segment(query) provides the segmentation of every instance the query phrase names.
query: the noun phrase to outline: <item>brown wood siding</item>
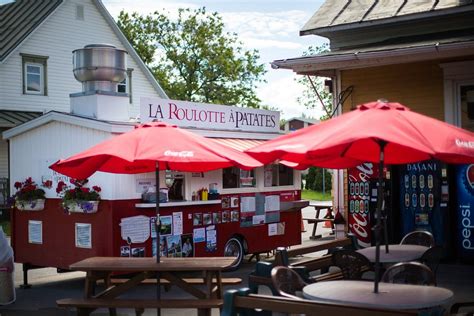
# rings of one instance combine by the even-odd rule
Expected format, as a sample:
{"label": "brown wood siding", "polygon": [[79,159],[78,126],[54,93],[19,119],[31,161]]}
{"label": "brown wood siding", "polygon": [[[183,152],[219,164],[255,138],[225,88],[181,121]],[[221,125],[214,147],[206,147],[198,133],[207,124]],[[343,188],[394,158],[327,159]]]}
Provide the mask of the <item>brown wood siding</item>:
{"label": "brown wood siding", "polygon": [[396,101],[405,105],[415,111],[444,121],[443,78],[443,73],[438,61],[423,62],[383,66],[370,68],[346,70],[341,72],[341,82],[342,90],[352,85],[353,89],[352,95],[348,98],[344,104],[343,111],[345,112],[359,104],[383,98],[392,101]]}

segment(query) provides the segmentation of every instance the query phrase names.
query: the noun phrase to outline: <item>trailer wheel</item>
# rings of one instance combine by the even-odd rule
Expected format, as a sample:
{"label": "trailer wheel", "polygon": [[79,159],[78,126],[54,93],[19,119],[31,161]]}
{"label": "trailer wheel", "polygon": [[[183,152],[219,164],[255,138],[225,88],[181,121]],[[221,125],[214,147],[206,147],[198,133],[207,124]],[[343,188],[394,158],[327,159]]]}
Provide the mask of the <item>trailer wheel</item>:
{"label": "trailer wheel", "polygon": [[238,269],[243,260],[244,254],[244,252],[242,242],[238,237],[231,237],[226,243],[224,249],[224,256],[231,256],[238,257],[230,267],[225,270],[227,271],[233,271]]}

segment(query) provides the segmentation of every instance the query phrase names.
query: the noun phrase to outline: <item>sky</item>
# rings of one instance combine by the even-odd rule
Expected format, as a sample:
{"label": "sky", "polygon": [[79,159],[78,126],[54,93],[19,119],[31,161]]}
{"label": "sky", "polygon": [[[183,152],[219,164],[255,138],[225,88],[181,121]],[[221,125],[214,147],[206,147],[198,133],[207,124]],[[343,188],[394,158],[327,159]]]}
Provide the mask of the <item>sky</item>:
{"label": "sky", "polygon": [[187,0],[103,0],[104,5],[115,19],[122,9],[130,13],[135,12],[145,15],[158,10],[164,10],[170,12],[170,16],[176,15],[178,8],[189,8],[193,9],[205,6],[208,12],[218,12],[223,19],[227,31],[236,33],[246,49],[258,49],[260,56],[260,63],[264,63],[267,71],[265,78],[267,82],[260,84],[257,90],[258,97],[267,105],[280,110],[282,118],[287,119],[295,117],[301,117],[304,112],[306,117],[319,118],[323,112],[314,109],[308,110],[298,104],[296,98],[301,95],[303,89],[295,80],[298,76],[290,70],[278,70],[270,68],[270,62],[280,59],[299,57],[311,45],[319,45],[328,41],[326,39],[315,35],[299,36],[299,31],[302,27],[320,7],[325,0]]}

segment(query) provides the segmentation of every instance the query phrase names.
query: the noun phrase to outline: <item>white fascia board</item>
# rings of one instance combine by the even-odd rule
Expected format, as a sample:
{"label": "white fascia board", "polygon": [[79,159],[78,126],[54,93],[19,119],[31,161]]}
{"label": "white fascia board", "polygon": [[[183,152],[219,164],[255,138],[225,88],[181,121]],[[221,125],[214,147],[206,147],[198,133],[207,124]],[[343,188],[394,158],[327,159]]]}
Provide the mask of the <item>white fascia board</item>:
{"label": "white fascia board", "polygon": [[2,133],[3,139],[9,139],[33,129],[47,124],[54,121],[80,126],[112,133],[124,133],[134,128],[132,123],[115,124],[111,122],[105,122],[92,119],[75,116],[58,112],[49,112],[37,118],[10,129]]}
{"label": "white fascia board", "polygon": [[169,99],[169,98],[165,92],[159,84],[149,69],[144,63],[135,50],[121,31],[113,18],[100,0],[93,0],[93,2],[96,6],[99,11],[105,19],[124,46],[129,54],[136,61],[140,68],[144,73],[147,78],[151,83],[155,89],[162,98]]}
{"label": "white fascia board", "polygon": [[57,12],[57,11],[65,2],[65,0],[63,0],[46,18],[29,33],[13,50],[1,60],[0,59],[0,64],[2,64],[13,54],[30,38],[48,19]]}
{"label": "white fascia board", "polygon": [[352,69],[374,65],[373,66],[399,63],[401,58],[403,62],[411,62],[428,59],[460,56],[474,54],[474,41],[469,42],[428,45],[419,47],[413,47],[364,52],[354,52],[337,55],[323,56],[304,57],[287,60],[278,60],[271,63],[277,68],[288,69],[298,72],[334,69]]}

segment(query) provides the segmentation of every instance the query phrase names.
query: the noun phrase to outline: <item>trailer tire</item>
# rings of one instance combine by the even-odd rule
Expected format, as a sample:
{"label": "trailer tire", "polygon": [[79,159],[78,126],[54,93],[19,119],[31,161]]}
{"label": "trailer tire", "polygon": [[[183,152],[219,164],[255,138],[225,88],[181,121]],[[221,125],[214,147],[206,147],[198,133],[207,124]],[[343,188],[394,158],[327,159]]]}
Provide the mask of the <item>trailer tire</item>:
{"label": "trailer tire", "polygon": [[244,249],[242,243],[242,241],[237,237],[231,237],[226,243],[224,249],[224,256],[233,256],[238,257],[230,267],[225,270],[227,271],[232,271],[237,270],[240,266],[243,260],[244,254]]}

